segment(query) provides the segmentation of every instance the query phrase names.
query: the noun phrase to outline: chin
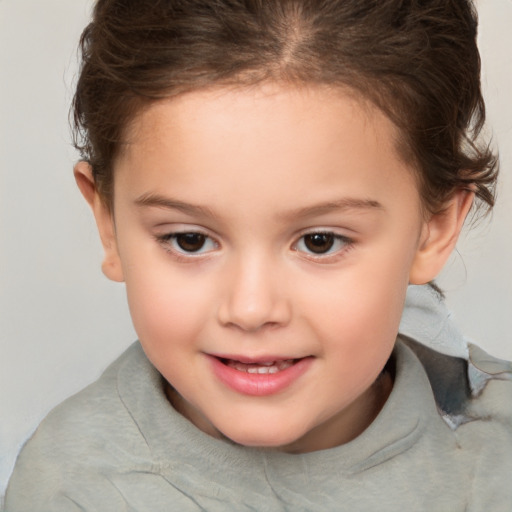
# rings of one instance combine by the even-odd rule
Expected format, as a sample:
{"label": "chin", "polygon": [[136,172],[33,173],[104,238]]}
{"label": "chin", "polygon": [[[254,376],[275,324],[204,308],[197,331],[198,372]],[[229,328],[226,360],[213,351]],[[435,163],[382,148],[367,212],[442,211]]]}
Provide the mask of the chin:
{"label": "chin", "polygon": [[232,441],[240,445],[257,448],[282,449],[285,451],[287,446],[291,445],[297,441],[302,437],[303,433],[283,432],[276,431],[275,429],[270,429],[267,431],[262,431],[260,423],[256,432],[248,431],[224,432],[223,435]]}

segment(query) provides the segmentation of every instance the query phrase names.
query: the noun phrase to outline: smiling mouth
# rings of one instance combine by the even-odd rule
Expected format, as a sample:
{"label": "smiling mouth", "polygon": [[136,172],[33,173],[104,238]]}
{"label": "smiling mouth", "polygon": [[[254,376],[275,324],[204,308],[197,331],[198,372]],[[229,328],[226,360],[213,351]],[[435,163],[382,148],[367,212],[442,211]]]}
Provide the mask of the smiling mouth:
{"label": "smiling mouth", "polygon": [[222,354],[208,355],[213,373],[220,383],[235,392],[243,395],[264,397],[280,393],[289,387],[311,368],[315,358],[311,356],[285,359],[278,356],[269,356],[258,358],[251,358],[243,356]]}
{"label": "smiling mouth", "polygon": [[297,363],[301,359],[292,359],[271,361],[267,362],[245,363],[236,360],[221,358],[218,359],[225,365],[238,371],[253,374],[275,374],[287,369]]}

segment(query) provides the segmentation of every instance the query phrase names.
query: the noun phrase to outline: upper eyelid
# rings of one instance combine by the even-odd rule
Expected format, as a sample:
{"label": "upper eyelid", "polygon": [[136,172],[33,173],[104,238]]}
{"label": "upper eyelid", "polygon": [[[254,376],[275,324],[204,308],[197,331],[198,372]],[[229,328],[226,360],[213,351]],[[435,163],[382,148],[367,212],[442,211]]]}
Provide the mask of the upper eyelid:
{"label": "upper eyelid", "polygon": [[347,234],[344,229],[342,233],[335,228],[307,228],[309,229],[302,230],[296,234],[294,244],[296,244],[299,240],[308,235],[319,234],[328,234],[332,235],[337,238],[341,238],[353,242],[355,241],[355,236],[351,234]]}
{"label": "upper eyelid", "polygon": [[212,239],[216,241],[218,237],[212,234],[211,231],[205,228],[197,226],[186,226],[174,228],[164,228],[167,224],[161,226],[157,226],[157,230],[156,237],[161,238],[170,237],[182,234],[191,233],[200,234]]}
{"label": "upper eyelid", "polygon": [[346,241],[347,244],[354,243],[354,239],[353,238],[346,235],[337,233],[332,231],[321,230],[319,231],[314,231],[306,232],[306,233],[299,236],[293,244],[294,245],[295,245],[301,240],[305,237],[309,235],[321,234],[332,235],[335,239],[342,240]]}
{"label": "upper eyelid", "polygon": [[308,234],[321,233],[327,233],[339,236],[345,236],[350,237],[345,233],[354,231],[345,227],[321,226],[317,227],[310,227],[304,228],[298,231],[298,236],[303,236]]}

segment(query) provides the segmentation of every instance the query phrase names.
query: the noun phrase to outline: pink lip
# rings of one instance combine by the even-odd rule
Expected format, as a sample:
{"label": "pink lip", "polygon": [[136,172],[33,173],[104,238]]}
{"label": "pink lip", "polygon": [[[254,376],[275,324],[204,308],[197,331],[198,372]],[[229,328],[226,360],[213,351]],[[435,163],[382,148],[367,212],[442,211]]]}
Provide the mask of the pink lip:
{"label": "pink lip", "polygon": [[[288,387],[307,371],[313,361],[313,357],[308,357],[300,359],[291,366],[276,373],[256,374],[243,372],[224,364],[218,356],[207,355],[211,363],[214,375],[224,384],[231,389],[239,393],[252,396],[266,396],[278,393]],[[267,361],[283,360],[283,358],[272,359],[267,357],[263,360],[254,361],[248,358],[241,358],[237,355],[236,360],[248,364],[257,362],[261,363]]]}

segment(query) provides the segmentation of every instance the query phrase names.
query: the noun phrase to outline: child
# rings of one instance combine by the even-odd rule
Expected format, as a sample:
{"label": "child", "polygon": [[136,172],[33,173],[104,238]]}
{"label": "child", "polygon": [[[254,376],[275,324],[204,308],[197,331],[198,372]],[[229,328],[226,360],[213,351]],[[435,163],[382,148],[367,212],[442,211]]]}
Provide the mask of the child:
{"label": "child", "polygon": [[[497,168],[494,154],[477,140],[484,121],[473,5],[463,0],[396,1],[220,0],[99,0],[82,40],[83,63],[74,104],[78,146],[83,158],[74,168],[78,186],[92,208],[105,251],[103,271],[112,280],[125,282],[133,321],[140,340],[111,365],[99,381],[54,409],[22,451],[6,494],[6,511],[138,510],[215,511],[237,510],[360,510],[511,511],[512,492],[508,483],[512,468],[512,369],[466,343],[450,323],[439,293],[431,283],[449,256],[472,204],[491,207]],[[398,334],[407,292],[408,302]]]}

